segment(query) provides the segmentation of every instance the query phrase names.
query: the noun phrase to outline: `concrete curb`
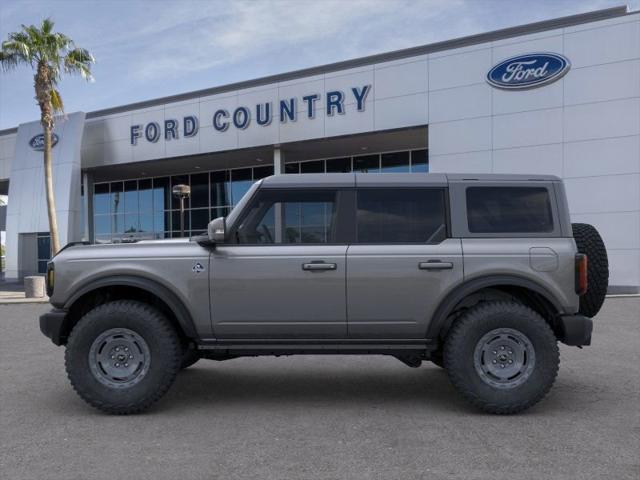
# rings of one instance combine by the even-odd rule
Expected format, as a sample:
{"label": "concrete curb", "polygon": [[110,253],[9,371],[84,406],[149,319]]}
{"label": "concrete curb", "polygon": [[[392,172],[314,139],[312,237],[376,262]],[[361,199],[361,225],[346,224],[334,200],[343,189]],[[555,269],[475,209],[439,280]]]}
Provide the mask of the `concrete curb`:
{"label": "concrete curb", "polygon": [[36,304],[40,304],[49,303],[49,297],[37,298],[26,298],[0,298],[0,305],[17,304],[30,304],[32,303]]}

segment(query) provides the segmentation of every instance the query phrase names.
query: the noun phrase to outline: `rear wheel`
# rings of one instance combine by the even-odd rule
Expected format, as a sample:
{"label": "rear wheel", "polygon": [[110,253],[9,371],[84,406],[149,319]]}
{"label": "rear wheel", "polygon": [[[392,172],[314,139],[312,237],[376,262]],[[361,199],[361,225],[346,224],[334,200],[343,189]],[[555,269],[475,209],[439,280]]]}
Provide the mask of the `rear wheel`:
{"label": "rear wheel", "polygon": [[501,301],[480,304],[468,310],[453,326],[446,339],[444,350],[444,366],[454,387],[472,404],[485,411],[498,414],[517,413],[530,407],[542,399],[550,389],[556,377],[559,365],[559,352],[556,339],[550,327],[540,315],[522,304]]}
{"label": "rear wheel", "polygon": [[135,301],[124,300],[106,303],[91,310],[75,325],[69,337],[65,357],[67,373],[73,387],[82,399],[94,407],[111,414],[128,414],[143,411],[163,396],[172,384],[179,369],[182,358],[182,349],[176,331],[162,313],[147,304]]}
{"label": "rear wheel", "polygon": [[579,253],[587,254],[587,270],[588,288],[586,293],[580,297],[579,306],[579,312],[588,317],[594,317],[600,310],[604,302],[608,288],[609,272],[607,251],[604,243],[596,228],[589,224],[575,223],[572,226],[574,239]]}

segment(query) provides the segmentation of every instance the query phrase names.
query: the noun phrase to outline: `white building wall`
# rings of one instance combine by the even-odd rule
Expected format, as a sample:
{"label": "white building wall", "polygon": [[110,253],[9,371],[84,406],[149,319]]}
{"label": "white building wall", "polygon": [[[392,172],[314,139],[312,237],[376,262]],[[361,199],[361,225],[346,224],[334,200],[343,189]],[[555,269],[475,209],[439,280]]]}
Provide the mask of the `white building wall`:
{"label": "white building wall", "polygon": [[[20,234],[30,234],[49,231],[44,176],[43,152],[34,150],[29,144],[30,139],[43,132],[39,121],[19,125],[14,158],[18,159],[12,162],[9,189],[9,199],[7,209],[7,232],[6,279],[16,279],[23,275],[23,267],[19,263],[21,245]],[[67,242],[79,240],[81,203],[80,198],[80,174],[81,168],[80,149],[85,117],[85,113],[72,113],[57,122],[53,132],[59,137],[59,142],[52,148],[53,184],[60,242],[63,246]]]}
{"label": "white building wall", "polygon": [[[640,286],[640,14],[628,16],[509,39],[429,55],[429,138],[431,170],[439,172],[514,173],[549,173],[564,178],[568,195],[572,221],[591,223],[599,229],[608,248],[611,271],[611,286]],[[551,84],[530,90],[508,91],[494,89],[485,82],[486,75],[492,66],[511,56],[536,52],[559,52],[571,61],[572,67],[565,77]]]}
{"label": "white building wall", "polygon": [[[551,173],[565,179],[573,221],[593,223],[601,232],[608,247],[612,270],[611,285],[640,287],[640,13],[439,52],[326,73],[124,112],[86,120],[82,146],[82,168],[91,168],[180,156],[409,127],[428,124],[431,171],[439,172],[498,173]],[[485,81],[488,70],[507,57],[533,52],[553,52],[565,55],[573,64],[567,75],[555,82],[532,90],[506,91],[493,88]],[[130,126],[174,118],[180,122],[188,114],[199,118],[199,132],[195,137],[151,143],[140,137],[137,145],[131,146]],[[238,106],[248,106],[252,112],[251,124],[243,131],[232,126],[223,133],[212,127],[212,114],[222,107],[231,113]],[[0,179],[10,177],[16,135],[0,137]],[[345,115],[326,116],[324,94],[332,89],[346,92]],[[297,121],[280,122],[279,100],[297,97]],[[268,126],[258,126],[255,120],[255,104],[271,102],[274,117]],[[363,111],[357,111],[351,88],[372,85]],[[309,120],[302,96],[314,93],[320,94],[315,117]]]}
{"label": "white building wall", "polygon": [[9,179],[13,160],[15,154],[16,136],[15,133],[0,137],[0,181],[7,180]]}

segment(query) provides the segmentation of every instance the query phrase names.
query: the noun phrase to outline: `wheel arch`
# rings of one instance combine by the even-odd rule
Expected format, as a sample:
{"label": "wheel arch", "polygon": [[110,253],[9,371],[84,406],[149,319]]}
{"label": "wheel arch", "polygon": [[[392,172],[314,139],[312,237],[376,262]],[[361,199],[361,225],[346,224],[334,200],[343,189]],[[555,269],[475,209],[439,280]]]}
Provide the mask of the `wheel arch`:
{"label": "wheel arch", "polygon": [[107,301],[127,298],[151,303],[162,311],[174,325],[182,337],[186,339],[197,338],[197,333],[193,319],[188,309],[179,297],[165,286],[153,280],[133,275],[114,275],[97,279],[75,291],[64,304],[64,309],[68,312],[63,329],[62,336],[65,340],[73,327],[82,316],[91,308]]}
{"label": "wheel arch", "polygon": [[492,275],[473,279],[459,285],[450,292],[439,304],[434,314],[427,330],[427,338],[434,339],[443,339],[457,317],[456,313],[464,304],[465,300],[471,297],[481,298],[483,292],[496,291],[518,299],[538,312],[545,318],[555,332],[556,330],[555,317],[563,313],[563,308],[561,303],[548,289],[529,279],[513,275]]}

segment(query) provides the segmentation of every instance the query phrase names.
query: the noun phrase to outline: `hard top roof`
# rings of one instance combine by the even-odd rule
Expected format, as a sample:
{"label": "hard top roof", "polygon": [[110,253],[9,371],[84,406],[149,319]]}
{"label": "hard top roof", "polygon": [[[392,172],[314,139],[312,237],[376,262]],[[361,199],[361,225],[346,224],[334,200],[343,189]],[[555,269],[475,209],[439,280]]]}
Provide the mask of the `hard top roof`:
{"label": "hard top roof", "polygon": [[262,188],[323,187],[359,187],[382,186],[388,187],[397,186],[413,187],[424,186],[445,186],[451,182],[478,182],[499,181],[503,182],[526,181],[560,181],[558,177],[550,175],[504,174],[456,174],[434,173],[423,174],[409,173],[386,173],[382,174],[362,173],[310,173],[308,174],[284,174],[267,177],[262,180]]}

